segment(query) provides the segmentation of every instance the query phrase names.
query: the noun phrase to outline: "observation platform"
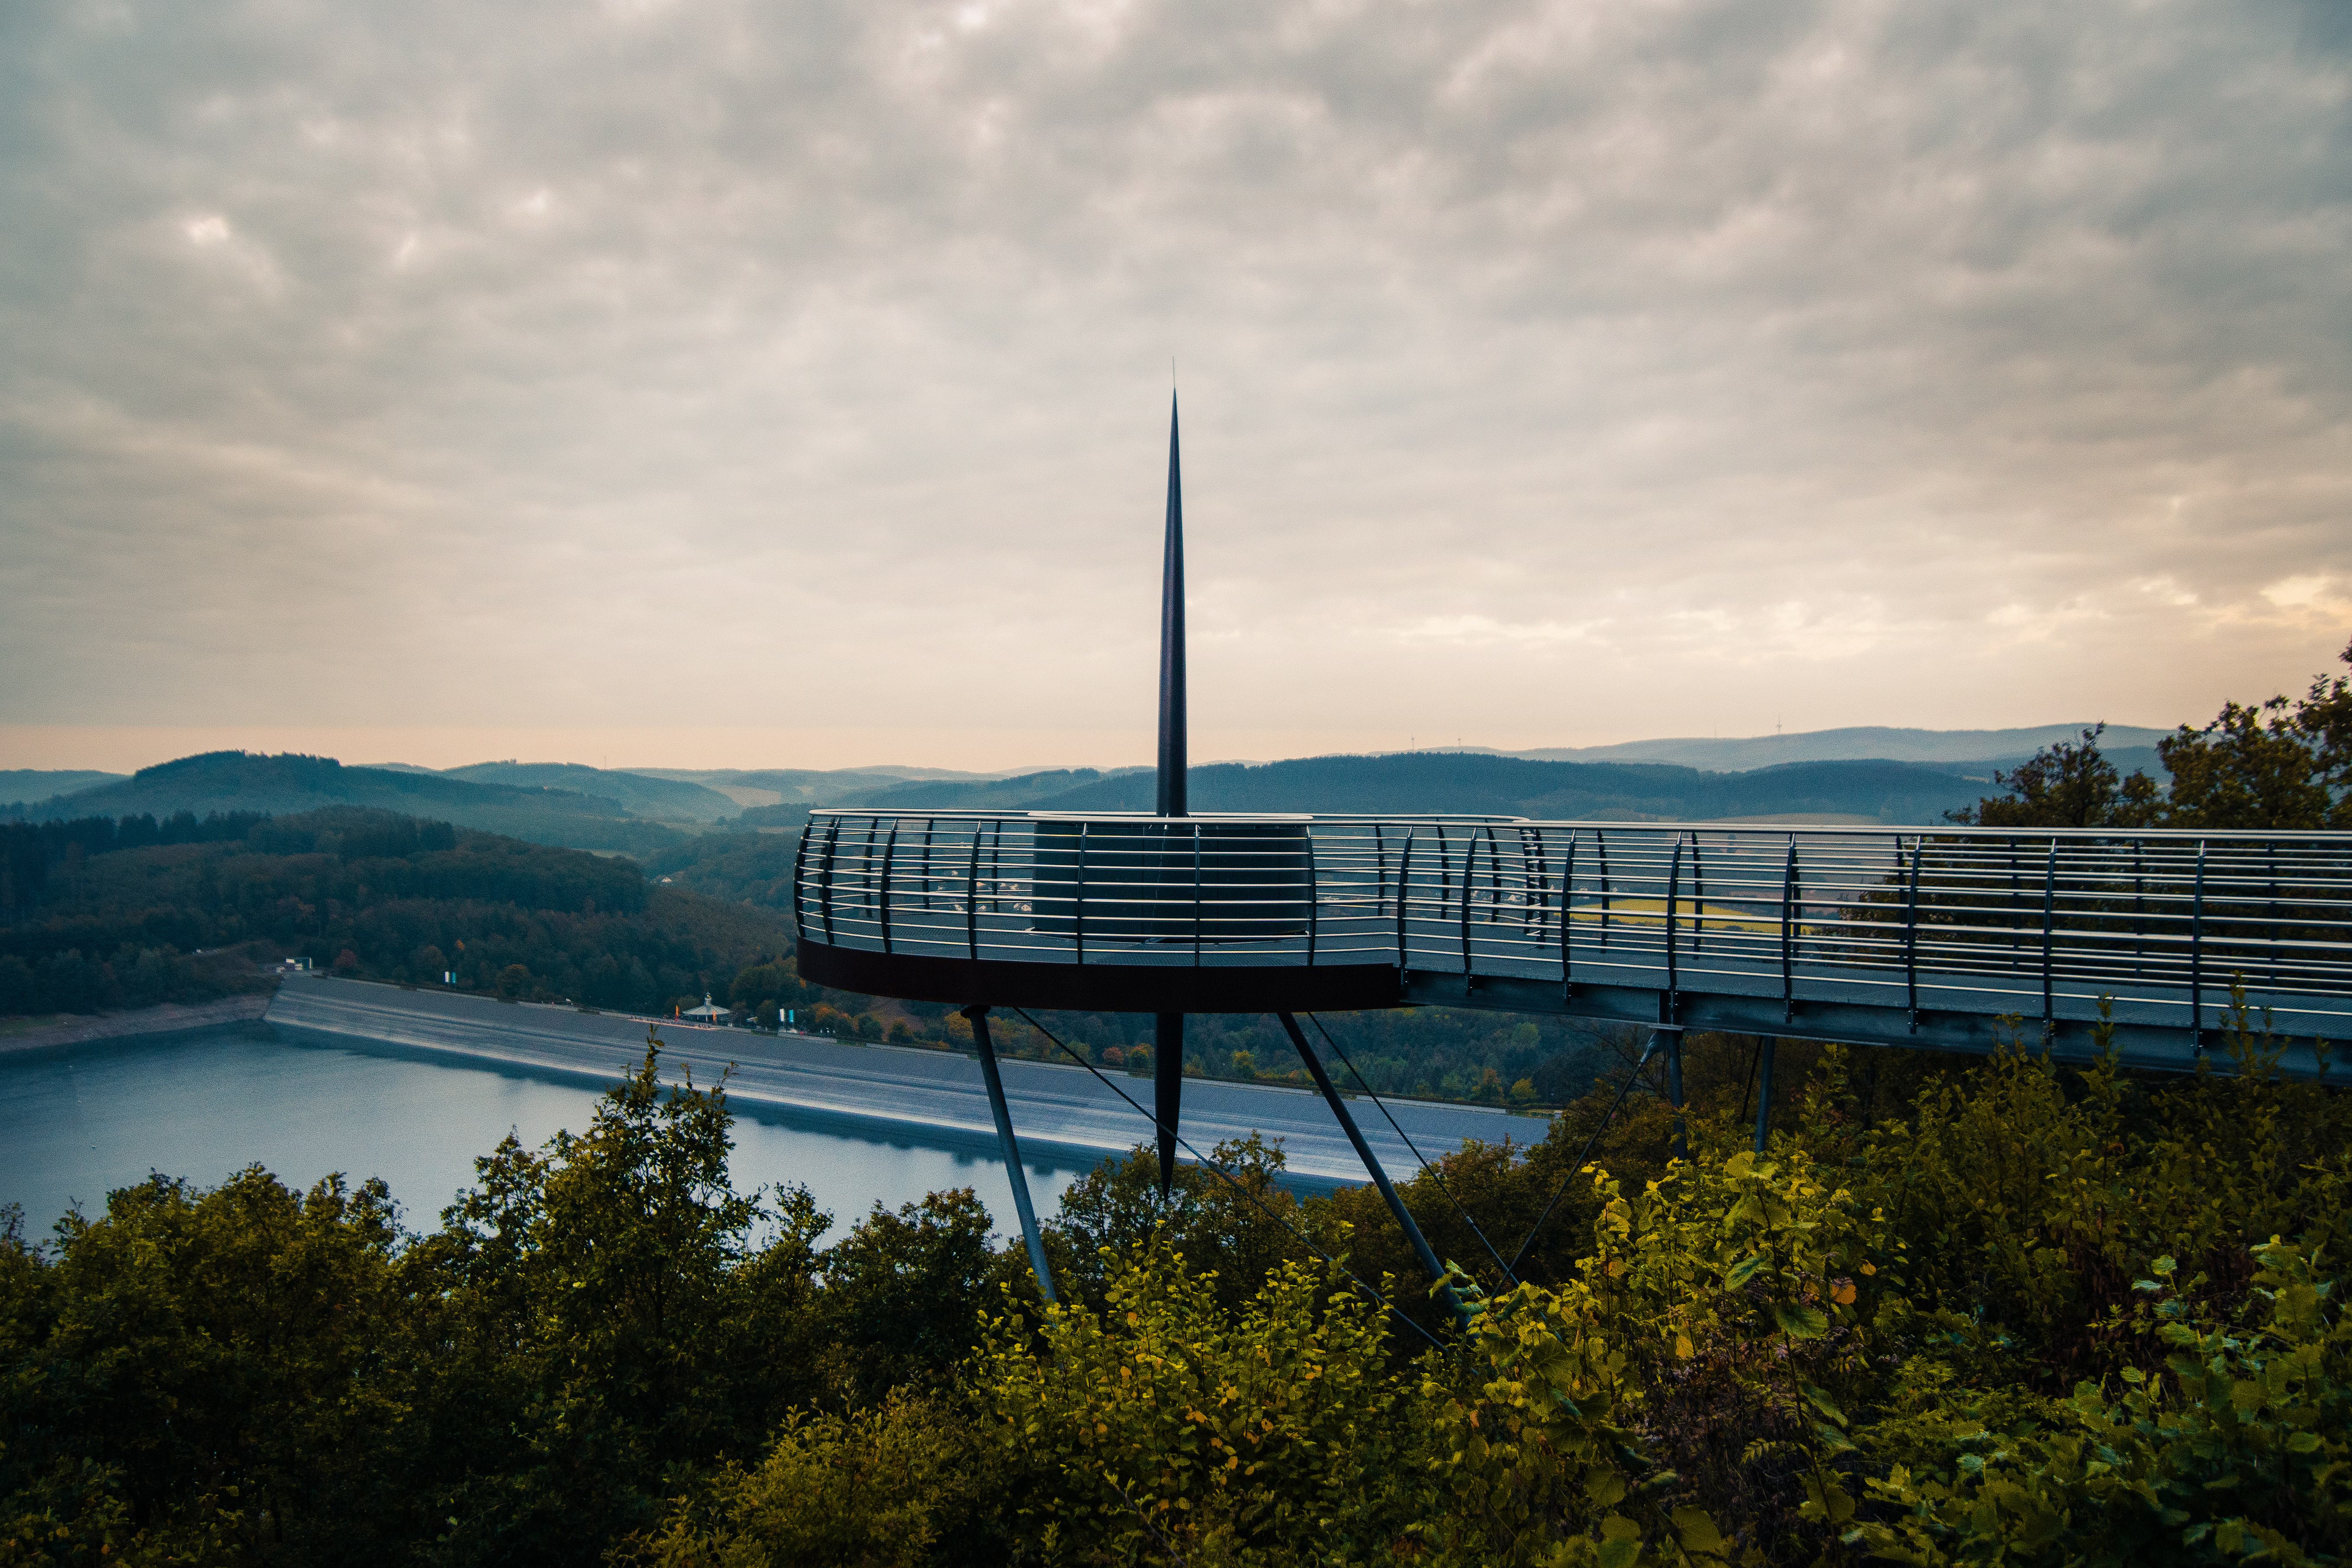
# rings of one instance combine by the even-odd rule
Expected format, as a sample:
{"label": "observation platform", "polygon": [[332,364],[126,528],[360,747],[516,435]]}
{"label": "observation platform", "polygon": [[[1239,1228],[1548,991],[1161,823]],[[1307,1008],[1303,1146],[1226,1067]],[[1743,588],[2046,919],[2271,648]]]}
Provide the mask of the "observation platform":
{"label": "observation platform", "polygon": [[2103,1017],[2130,1066],[2185,1071],[2223,1041],[2237,986],[2254,1023],[2284,1041],[2283,1070],[2307,1078],[2327,1070],[2325,1044],[2352,1037],[2352,834],[2140,833],[1550,822],[1475,816],[1228,816],[817,810],[799,847],[793,904],[805,979],[858,992],[964,1005],[1147,1013],[1319,1012],[1426,1004],[1936,1050],[1989,1052],[2017,1032],[2073,1060],[2094,1056]]}

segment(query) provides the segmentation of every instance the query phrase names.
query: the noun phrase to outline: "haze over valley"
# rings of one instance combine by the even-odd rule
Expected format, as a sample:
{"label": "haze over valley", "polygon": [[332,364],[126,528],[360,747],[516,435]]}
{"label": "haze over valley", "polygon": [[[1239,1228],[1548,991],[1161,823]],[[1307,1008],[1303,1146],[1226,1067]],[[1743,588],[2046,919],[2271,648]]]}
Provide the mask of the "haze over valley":
{"label": "haze over valley", "polygon": [[[1149,810],[1150,770],[1066,768],[980,773],[898,766],[840,769],[610,769],[575,763],[484,763],[436,771],[399,763],[354,767],[328,759],[223,752],[163,763],[131,774],[0,771],[0,816],[29,817],[257,812],[282,814],[344,805],[383,808],[579,848],[650,853],[681,836],[713,828],[793,827],[815,806],[1018,810]],[[1994,773],[2085,725],[1945,734],[1928,731],[1864,730],[1720,741],[1679,740],[1508,753],[1474,747],[1258,763],[1211,763],[1193,769],[1195,804],[1203,811],[1476,813],[1607,820],[1836,819],[1874,823],[1930,823],[1985,795]],[[2154,765],[2153,742],[2166,731],[2110,728],[2106,751],[2126,770]]]}

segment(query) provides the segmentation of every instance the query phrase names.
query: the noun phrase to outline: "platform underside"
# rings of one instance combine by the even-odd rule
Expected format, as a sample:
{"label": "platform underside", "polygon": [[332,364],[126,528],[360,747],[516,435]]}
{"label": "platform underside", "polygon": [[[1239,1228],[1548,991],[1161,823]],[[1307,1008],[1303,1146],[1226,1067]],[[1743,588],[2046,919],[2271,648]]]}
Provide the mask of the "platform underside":
{"label": "platform underside", "polygon": [[803,980],[869,994],[948,1004],[1124,1013],[1237,1013],[1343,1011],[1392,1007],[1404,1002],[1398,968],[1384,963],[1271,967],[1008,961],[871,952],[808,942],[801,948],[800,967]]}
{"label": "platform underside", "polygon": [[[1407,971],[1401,986],[1407,1004],[1538,1014],[1646,1026],[1672,1021],[1683,1028],[1793,1039],[1987,1055],[2016,1042],[2071,1062],[2094,1059],[2103,1047],[2096,1019],[2057,1017],[2048,1022],[2026,1016],[1926,1008],[1916,1013],[1878,1004],[1814,1000],[1788,1005],[1781,996],[1668,992],[1633,985],[1578,984],[1565,988],[1557,981],[1476,975]],[[2124,1066],[2147,1070],[2192,1071],[2199,1064],[2199,1040],[2189,1029],[2117,1021],[2108,1025]],[[2291,1077],[2319,1077],[2320,1066],[2309,1039],[2286,1041],[2280,1067]],[[2214,1067],[2227,1068],[2223,1030],[2208,1027],[2202,1044]]]}
{"label": "platform underside", "polygon": [[[1817,994],[1792,1003],[1759,974],[1750,995],[1725,986],[1723,975],[1706,991],[1621,983],[1562,984],[1556,979],[1398,968],[1393,963],[1192,965],[1176,962],[1076,963],[888,953],[806,941],[801,950],[800,971],[807,981],[863,994],[953,1005],[1121,1013],[1306,1013],[1430,1005],[1517,1013],[1902,1048],[1989,1054],[2015,1040],[2065,1060],[2091,1060],[2101,1049],[2100,1020],[2081,1002],[2048,1020],[2004,1011],[2001,1000],[1981,998],[1972,1006],[1889,1007],[1875,988],[1858,984],[1851,999]],[[2218,1017],[2202,1033],[2151,1022],[2126,1000],[2106,1023],[2126,1066],[2150,1070],[2194,1071],[2202,1056],[2217,1068],[2227,1068]],[[2293,1077],[2318,1077],[2325,1071],[2312,1037],[2283,1040],[2282,1069]]]}

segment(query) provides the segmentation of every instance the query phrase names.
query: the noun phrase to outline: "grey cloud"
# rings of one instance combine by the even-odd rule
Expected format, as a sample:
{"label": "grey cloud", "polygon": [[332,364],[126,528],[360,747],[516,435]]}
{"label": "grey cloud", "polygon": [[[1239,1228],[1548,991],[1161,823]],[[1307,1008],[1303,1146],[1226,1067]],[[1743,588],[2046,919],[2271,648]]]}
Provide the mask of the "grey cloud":
{"label": "grey cloud", "polygon": [[0,25],[0,195],[22,219],[0,241],[0,584],[10,595],[0,722],[237,721],[289,674],[378,722],[859,724],[882,706],[917,724],[1118,725],[1145,703],[1166,359],[1184,364],[1202,722],[1364,733],[1459,726],[1524,744],[1612,739],[1790,708],[1807,722],[2012,723],[2090,712],[2161,723],[2294,680],[2340,644],[2352,613],[2347,430],[2347,60],[2326,8],[2243,5],[24,5]]}

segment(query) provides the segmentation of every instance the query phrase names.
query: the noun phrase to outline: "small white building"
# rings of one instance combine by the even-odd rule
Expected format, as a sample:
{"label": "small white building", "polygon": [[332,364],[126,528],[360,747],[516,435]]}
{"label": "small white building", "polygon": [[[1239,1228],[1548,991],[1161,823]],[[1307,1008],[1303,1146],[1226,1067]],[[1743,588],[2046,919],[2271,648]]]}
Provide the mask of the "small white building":
{"label": "small white building", "polygon": [[716,1005],[713,1002],[709,994],[706,993],[703,1005],[687,1010],[680,1016],[688,1020],[709,1023],[725,1023],[731,1016],[729,1009]]}

